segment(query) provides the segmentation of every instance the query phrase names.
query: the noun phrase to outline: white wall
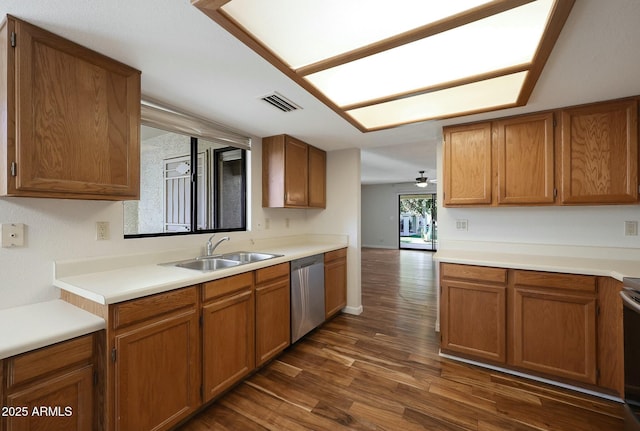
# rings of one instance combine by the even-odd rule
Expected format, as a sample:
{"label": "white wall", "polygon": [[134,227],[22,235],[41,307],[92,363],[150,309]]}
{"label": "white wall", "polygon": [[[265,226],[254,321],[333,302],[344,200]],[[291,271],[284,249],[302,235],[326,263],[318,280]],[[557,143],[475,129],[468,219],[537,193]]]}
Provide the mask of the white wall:
{"label": "white wall", "polygon": [[423,189],[417,187],[412,183],[395,184],[363,185],[361,189],[362,197],[362,245],[366,247],[389,248],[395,249],[399,248],[399,194],[408,194],[436,193],[436,186],[431,184]]}
{"label": "white wall", "polygon": [[[209,234],[159,238],[123,239],[123,204],[119,202],[25,198],[0,198],[0,223],[24,223],[26,227],[26,245],[21,248],[0,248],[0,309],[59,298],[59,290],[53,287],[53,262],[59,260],[141,253],[182,248],[204,246]],[[348,167],[352,172],[347,174],[343,173],[342,157],[328,153],[328,206],[327,210],[265,209],[261,208],[261,151],[259,138],[253,138],[254,146],[250,156],[249,181],[252,190],[248,211],[248,224],[253,231],[228,233],[232,241],[221,244],[220,250],[232,249],[234,241],[299,234],[314,233],[314,229],[321,229],[323,233],[348,234],[355,242],[350,245],[349,260],[349,271],[358,273],[350,274],[350,303],[359,304],[359,252],[356,258],[355,249],[359,235],[359,150],[357,164]],[[106,241],[95,241],[95,221],[108,221],[110,225],[111,239]],[[357,208],[352,196],[357,188]],[[354,159],[353,154],[346,152],[348,162]]]}
{"label": "white wall", "polygon": [[348,267],[347,307],[345,311],[354,314],[358,314],[362,311],[361,292],[361,263],[360,258],[361,238],[360,233],[361,227],[360,152],[359,148],[346,150],[334,151],[327,153],[327,208],[323,210],[312,210],[308,211],[309,227],[311,232],[326,234],[335,233],[348,234],[349,242],[347,259]]}

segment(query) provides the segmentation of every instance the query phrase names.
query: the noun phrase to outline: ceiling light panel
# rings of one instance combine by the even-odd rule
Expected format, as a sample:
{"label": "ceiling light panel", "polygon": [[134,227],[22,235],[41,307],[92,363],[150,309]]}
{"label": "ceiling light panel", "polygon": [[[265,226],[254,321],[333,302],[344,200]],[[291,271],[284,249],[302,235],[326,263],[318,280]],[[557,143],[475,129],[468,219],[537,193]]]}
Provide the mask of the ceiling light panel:
{"label": "ceiling light panel", "polygon": [[340,107],[366,102],[390,96],[405,94],[455,81],[520,65],[528,67],[533,58],[545,28],[553,0],[541,0],[411,43],[304,77]]}
{"label": "ceiling light panel", "polygon": [[355,0],[191,0],[192,4],[360,130],[364,132],[420,121],[483,112],[526,104],[571,10],[576,0]]}
{"label": "ceiling light panel", "polygon": [[415,96],[347,111],[348,114],[365,128],[371,130],[381,129],[396,125],[438,118],[443,118],[500,108],[512,106],[516,104],[519,92],[528,72],[520,72],[513,74]]}
{"label": "ceiling light panel", "polygon": [[239,23],[293,69],[297,69],[374,43],[440,20],[464,11],[491,2],[487,0],[459,0],[453,1],[431,0],[395,0],[392,4],[387,0],[346,1],[341,0],[304,1],[296,0],[233,0],[223,6],[222,10]]}

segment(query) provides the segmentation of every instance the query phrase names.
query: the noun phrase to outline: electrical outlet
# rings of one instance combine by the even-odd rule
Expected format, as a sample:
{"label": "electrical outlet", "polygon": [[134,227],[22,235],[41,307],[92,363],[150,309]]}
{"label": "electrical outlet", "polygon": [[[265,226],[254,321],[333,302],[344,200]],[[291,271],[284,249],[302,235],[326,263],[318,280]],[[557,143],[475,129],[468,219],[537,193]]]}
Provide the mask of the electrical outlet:
{"label": "electrical outlet", "polygon": [[110,235],[109,234],[109,222],[103,221],[100,221],[96,222],[96,240],[108,240]]}
{"label": "electrical outlet", "polygon": [[624,224],[625,232],[625,236],[638,236],[638,221],[625,221]]}
{"label": "electrical outlet", "polygon": [[468,220],[464,219],[457,219],[456,222],[456,230],[461,231],[468,231]]}

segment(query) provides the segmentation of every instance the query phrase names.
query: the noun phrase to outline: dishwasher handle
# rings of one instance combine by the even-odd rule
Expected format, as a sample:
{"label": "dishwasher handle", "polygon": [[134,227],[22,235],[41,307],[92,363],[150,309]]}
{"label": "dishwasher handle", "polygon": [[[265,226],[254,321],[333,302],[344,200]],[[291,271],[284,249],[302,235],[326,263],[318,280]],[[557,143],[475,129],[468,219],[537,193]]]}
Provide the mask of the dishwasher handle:
{"label": "dishwasher handle", "polygon": [[315,265],[324,265],[324,254],[315,255],[291,261],[291,272],[296,271],[303,268]]}

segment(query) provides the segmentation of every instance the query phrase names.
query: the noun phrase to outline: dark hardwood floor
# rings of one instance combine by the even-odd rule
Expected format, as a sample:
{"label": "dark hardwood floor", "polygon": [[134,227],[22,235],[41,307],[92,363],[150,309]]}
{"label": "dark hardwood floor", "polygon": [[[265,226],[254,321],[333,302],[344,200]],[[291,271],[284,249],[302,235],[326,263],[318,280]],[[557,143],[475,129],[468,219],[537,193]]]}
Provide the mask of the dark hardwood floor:
{"label": "dark hardwood floor", "polygon": [[542,430],[567,431],[623,431],[622,408],[620,404],[438,357],[438,334],[434,330],[436,311],[436,289],[433,277],[433,264],[430,252],[401,250],[362,249],[362,288],[364,312],[360,316],[340,315],[317,329],[258,372],[229,392],[182,427],[180,431],[226,430],[312,430],[316,431],[361,430],[525,431]]}

